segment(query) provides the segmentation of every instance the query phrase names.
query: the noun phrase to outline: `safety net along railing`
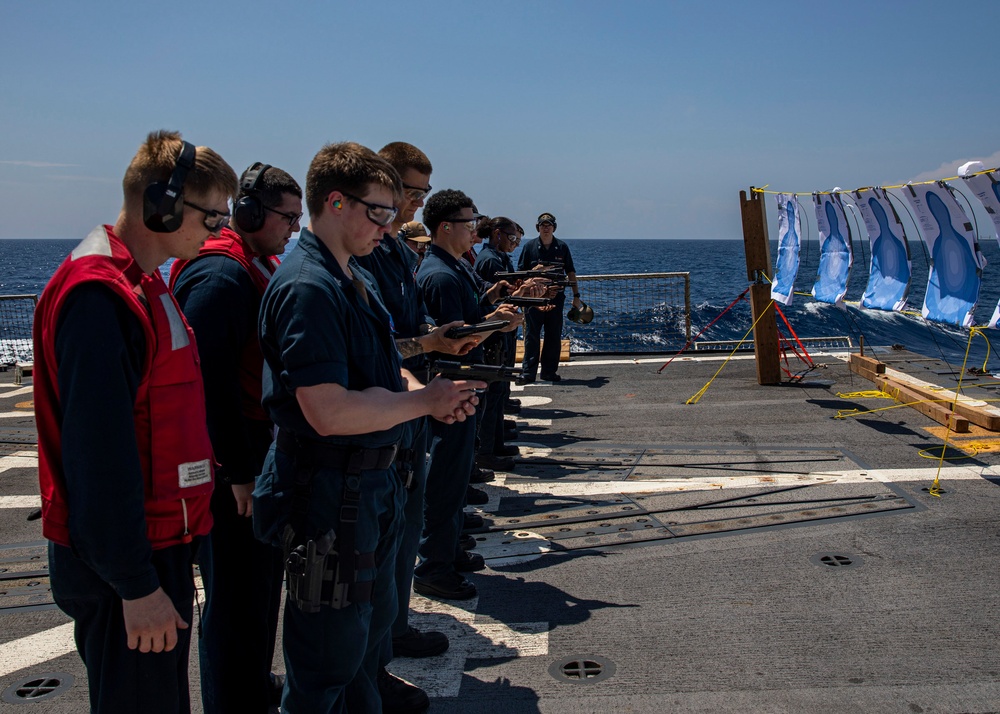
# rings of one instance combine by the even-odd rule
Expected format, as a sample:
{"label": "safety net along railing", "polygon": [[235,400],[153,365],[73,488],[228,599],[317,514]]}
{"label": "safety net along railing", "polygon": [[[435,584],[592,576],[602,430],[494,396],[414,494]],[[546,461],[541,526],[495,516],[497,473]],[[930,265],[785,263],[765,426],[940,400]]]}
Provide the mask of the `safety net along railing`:
{"label": "safety net along railing", "polygon": [[[797,337],[797,343],[814,350],[833,351],[849,351],[854,347],[850,336],[831,336],[827,337]],[[693,344],[694,351],[752,351],[754,347],[754,342],[751,338],[743,341],[735,340],[697,341]]]}
{"label": "safety net along railing", "polygon": [[[583,301],[594,310],[595,318],[590,324],[582,325],[564,319],[563,338],[570,340],[570,350],[575,353],[656,353],[681,349],[691,337],[690,278],[688,271],[664,273],[619,274],[578,276]],[[570,307],[568,294],[565,310]]]}
{"label": "safety net along railing", "polygon": [[32,326],[37,299],[37,295],[0,295],[0,366],[6,367],[20,362],[24,363],[33,361]]}

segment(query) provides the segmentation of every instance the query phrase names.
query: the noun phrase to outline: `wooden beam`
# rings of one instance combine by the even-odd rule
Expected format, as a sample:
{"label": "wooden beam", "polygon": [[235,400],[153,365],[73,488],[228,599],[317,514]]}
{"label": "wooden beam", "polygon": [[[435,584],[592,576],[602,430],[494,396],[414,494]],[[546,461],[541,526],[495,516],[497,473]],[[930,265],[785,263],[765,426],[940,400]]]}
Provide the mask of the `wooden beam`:
{"label": "wooden beam", "polygon": [[770,246],[767,233],[765,205],[762,195],[751,190],[749,199],[745,191],[740,191],[740,198],[747,272],[747,279],[753,283],[750,290],[752,314],[755,326],[753,333],[758,384],[780,384],[781,374],[776,314],[771,305],[771,284],[763,278],[771,276]]}
{"label": "wooden beam", "polygon": [[938,401],[927,401],[941,398],[937,396],[932,396],[914,387],[885,376],[880,376],[875,380],[880,390],[891,396],[900,403],[904,403],[940,424],[947,426],[955,433],[969,433],[969,419],[952,411],[949,403]]}
{"label": "wooden beam", "polygon": [[885,363],[873,358],[853,353],[849,355],[849,365],[853,366],[858,366],[877,374],[883,374],[887,371]]}
{"label": "wooden beam", "polygon": [[870,381],[875,382],[878,376],[884,375],[886,367],[885,364],[874,359],[857,354],[851,353],[849,356],[849,369],[856,374]]}
{"label": "wooden beam", "polygon": [[849,358],[849,367],[851,371],[871,381],[881,390],[900,401],[909,403],[922,402],[911,405],[939,423],[948,425],[951,419],[951,430],[961,433],[968,433],[970,423],[992,432],[1000,432],[1000,414],[995,407],[972,404],[961,398],[955,400],[944,397],[940,391],[907,382],[885,374],[885,364],[869,358],[851,354]]}
{"label": "wooden beam", "polygon": [[1000,431],[1000,415],[989,413],[980,408],[966,404],[960,399],[954,405],[954,409],[956,413],[966,418],[974,424],[990,431],[996,432]]}
{"label": "wooden beam", "polygon": [[862,365],[851,363],[849,363],[849,367],[850,371],[874,383],[876,382],[879,377],[884,376],[869,369]]}

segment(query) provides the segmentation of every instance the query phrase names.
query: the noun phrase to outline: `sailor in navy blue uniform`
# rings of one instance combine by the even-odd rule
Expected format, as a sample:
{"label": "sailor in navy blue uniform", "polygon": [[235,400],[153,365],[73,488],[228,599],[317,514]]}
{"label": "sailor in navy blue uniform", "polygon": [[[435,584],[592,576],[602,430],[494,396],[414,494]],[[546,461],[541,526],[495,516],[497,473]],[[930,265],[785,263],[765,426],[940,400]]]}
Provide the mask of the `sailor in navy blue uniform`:
{"label": "sailor in navy blue uniform", "polygon": [[[396,213],[395,204],[402,190],[397,171],[370,150],[353,143],[326,145],[311,162],[306,184],[311,226],[303,230],[298,246],[276,272],[263,299],[259,330],[265,361],[263,402],[279,431],[254,494],[254,517],[258,538],[285,545],[289,592],[284,613],[283,643],[287,677],[281,709],[288,714],[382,711],[377,681],[382,644],[396,614],[396,592],[393,582],[403,486],[392,465],[407,421],[427,416],[458,423],[474,413],[477,400],[472,391],[483,384],[434,380],[425,387],[401,366],[389,315],[379,301],[372,277],[350,263],[350,257],[371,253]],[[308,582],[323,583],[315,592],[305,587]]]}
{"label": "sailor in navy blue uniform", "polygon": [[[459,546],[466,490],[473,463],[476,426],[473,420],[452,424],[432,423],[423,537],[419,550],[420,562],[415,570],[414,589],[418,593],[451,599],[469,599],[477,594],[476,586],[460,574],[485,568],[482,556],[468,554]],[[417,273],[417,279],[424,302],[431,316],[440,323],[461,320],[471,325],[486,319],[509,319],[514,330],[521,317],[514,309],[505,307],[484,316],[484,296],[480,294],[471,267],[461,259],[462,253],[471,246],[477,219],[470,199],[461,191],[447,190],[433,195],[424,208],[423,218],[433,240]],[[483,350],[477,346],[461,359],[468,363],[482,363]]]}
{"label": "sailor in navy blue uniform", "polygon": [[[565,298],[564,289],[558,289],[554,297],[558,301],[553,309],[530,308],[525,312],[524,355],[522,365],[525,381],[534,382],[540,361],[542,380],[559,381],[558,371]],[[557,224],[555,217],[550,213],[542,213],[535,224],[540,236],[524,244],[519,257],[518,271],[531,270],[541,263],[553,263],[557,269],[561,267],[565,272],[573,290],[573,306],[578,309],[582,307],[573,260],[568,245],[554,236]],[[541,334],[544,329],[544,343],[540,345]]]}
{"label": "sailor in navy blue uniform", "polygon": [[[498,282],[497,273],[514,271],[510,253],[518,244],[520,239],[514,222],[504,217],[496,217],[480,228],[480,233],[486,233],[489,237],[476,258],[474,270],[484,280],[491,283]],[[490,385],[486,402],[481,410],[480,441],[479,459],[490,459],[496,464],[498,459],[518,454],[517,446],[504,444],[503,407],[510,394],[510,383],[499,381]],[[516,347],[516,332],[494,333],[483,346],[486,363],[496,365],[512,364]]]}
{"label": "sailor in navy blue uniform", "polygon": [[[399,172],[404,188],[395,219],[386,232],[379,246],[368,255],[351,259],[374,276],[384,305],[392,317],[397,346],[403,356],[403,366],[415,375],[426,376],[427,363],[426,352],[437,351],[456,355],[463,354],[480,342],[480,335],[453,340],[444,337],[447,329],[462,322],[435,328],[421,299],[415,276],[420,257],[404,243],[403,230],[429,193],[432,167],[428,158],[416,147],[404,142],[393,142],[380,149],[379,154]],[[386,710],[395,712],[422,711],[429,701],[425,692],[417,686],[395,676],[384,668],[395,656],[426,657],[438,655],[447,650],[450,641],[442,631],[419,631],[409,624],[409,606],[415,561],[422,530],[429,430],[426,418],[407,423],[407,432],[401,443],[402,457],[396,462],[405,485],[403,520],[395,567],[398,604],[398,613],[383,649],[379,686]]]}

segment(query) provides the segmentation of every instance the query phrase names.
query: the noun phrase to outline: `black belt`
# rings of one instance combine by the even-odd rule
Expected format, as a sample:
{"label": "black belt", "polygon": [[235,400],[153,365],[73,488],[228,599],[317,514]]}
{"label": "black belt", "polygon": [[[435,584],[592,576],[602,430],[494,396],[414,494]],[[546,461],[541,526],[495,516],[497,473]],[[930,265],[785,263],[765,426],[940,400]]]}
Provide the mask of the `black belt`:
{"label": "black belt", "polygon": [[368,470],[387,470],[397,459],[398,445],[375,448],[336,445],[300,438],[286,431],[279,429],[276,441],[279,449],[296,458],[312,464],[318,467],[343,470],[349,473],[358,473]]}

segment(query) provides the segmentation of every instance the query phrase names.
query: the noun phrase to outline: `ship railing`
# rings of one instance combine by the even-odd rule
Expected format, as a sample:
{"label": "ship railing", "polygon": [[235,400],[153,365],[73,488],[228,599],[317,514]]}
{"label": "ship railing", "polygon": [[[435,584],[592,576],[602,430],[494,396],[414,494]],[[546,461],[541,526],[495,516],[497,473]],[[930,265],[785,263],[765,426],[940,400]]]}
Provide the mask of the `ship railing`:
{"label": "ship railing", "polygon": [[662,273],[617,274],[577,276],[583,302],[594,310],[595,319],[585,326],[564,319],[563,338],[569,340],[571,353],[658,353],[680,350],[691,338],[690,277],[689,272],[666,272]]}
{"label": "ship railing", "polygon": [[[797,338],[799,342],[808,349],[820,351],[847,351],[853,348],[850,336],[830,336],[828,337],[805,337]],[[694,343],[694,350],[699,351],[752,351],[754,347],[754,341],[749,339],[742,342],[736,340],[698,341]]]}
{"label": "ship railing", "polygon": [[5,370],[12,366],[15,368],[14,382],[20,385],[22,376],[31,372],[33,360],[32,326],[37,299],[37,295],[0,295],[0,370]]}

